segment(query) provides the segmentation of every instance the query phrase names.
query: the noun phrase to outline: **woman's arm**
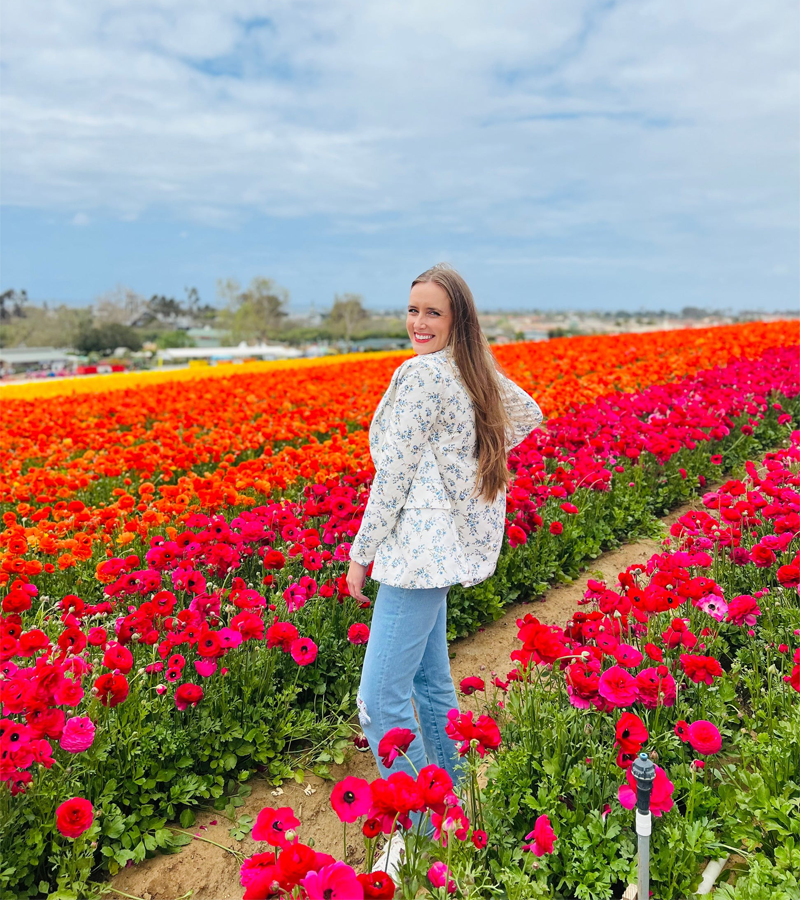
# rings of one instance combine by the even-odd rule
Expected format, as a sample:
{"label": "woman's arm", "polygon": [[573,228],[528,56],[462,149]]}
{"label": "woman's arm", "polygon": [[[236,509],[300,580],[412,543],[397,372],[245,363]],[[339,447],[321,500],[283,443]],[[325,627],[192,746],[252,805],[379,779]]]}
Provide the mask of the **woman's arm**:
{"label": "woman's arm", "polygon": [[432,428],[441,410],[443,378],[434,367],[417,357],[408,362],[397,383],[395,398],[376,474],[359,530],[350,549],[350,559],[366,566],[373,560],[380,544],[391,532],[407,497]]}
{"label": "woman's arm", "polygon": [[512,430],[509,434],[507,442],[510,450],[518,445],[537,427],[543,422],[543,414],[536,401],[515,383],[504,375],[498,372],[505,399],[504,402],[512,424]]}

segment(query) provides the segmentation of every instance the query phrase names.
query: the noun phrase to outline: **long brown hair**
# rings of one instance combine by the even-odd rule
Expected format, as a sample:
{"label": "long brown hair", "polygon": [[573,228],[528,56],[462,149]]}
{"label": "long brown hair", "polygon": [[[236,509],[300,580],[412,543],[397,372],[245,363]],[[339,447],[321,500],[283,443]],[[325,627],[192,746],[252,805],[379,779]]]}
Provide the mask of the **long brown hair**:
{"label": "long brown hair", "polygon": [[432,282],[443,288],[449,296],[453,321],[448,343],[465,388],[473,401],[477,439],[478,476],[477,483],[478,495],[492,503],[500,491],[508,487],[510,476],[507,462],[509,449],[506,445],[506,434],[511,424],[502,396],[498,371],[502,372],[481,329],[473,296],[463,277],[453,267],[441,262],[425,271],[412,282],[411,287],[419,283]]}

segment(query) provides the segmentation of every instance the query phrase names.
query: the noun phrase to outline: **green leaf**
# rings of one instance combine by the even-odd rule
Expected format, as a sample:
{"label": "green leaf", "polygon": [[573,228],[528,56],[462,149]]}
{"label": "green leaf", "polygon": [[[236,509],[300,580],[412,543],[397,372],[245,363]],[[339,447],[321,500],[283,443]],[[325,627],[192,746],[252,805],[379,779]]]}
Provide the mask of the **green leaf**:
{"label": "green leaf", "polygon": [[180,823],[183,828],[189,828],[195,824],[196,818],[195,812],[191,809],[188,808],[183,810],[180,816]]}

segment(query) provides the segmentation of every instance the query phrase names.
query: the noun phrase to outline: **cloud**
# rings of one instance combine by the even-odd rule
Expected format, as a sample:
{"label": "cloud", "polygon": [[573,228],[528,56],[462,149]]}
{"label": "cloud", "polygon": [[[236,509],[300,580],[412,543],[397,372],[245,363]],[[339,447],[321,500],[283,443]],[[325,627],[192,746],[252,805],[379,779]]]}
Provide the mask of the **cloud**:
{"label": "cloud", "polygon": [[678,0],[515,0],[497,5],[474,0],[336,0],[279,0],[266,6],[253,0],[183,3],[166,0],[84,0],[80,3],[13,4],[5,11],[3,35],[3,195],[5,204],[45,210],[76,209],[129,221],[158,209],[177,219],[229,230],[243,228],[250,217],[325,217],[333,234],[398,236],[422,228],[493,243],[484,256],[495,259],[503,241],[515,259],[602,260],[613,240],[620,266],[637,259],[684,264],[687,257],[735,267],[745,259],[732,245],[785,257],[798,229],[797,7],[788,0],[765,0],[757,4]]}
{"label": "cloud", "polygon": [[82,212],[78,212],[72,217],[71,224],[74,226],[80,227],[87,226],[91,221],[88,215]]}

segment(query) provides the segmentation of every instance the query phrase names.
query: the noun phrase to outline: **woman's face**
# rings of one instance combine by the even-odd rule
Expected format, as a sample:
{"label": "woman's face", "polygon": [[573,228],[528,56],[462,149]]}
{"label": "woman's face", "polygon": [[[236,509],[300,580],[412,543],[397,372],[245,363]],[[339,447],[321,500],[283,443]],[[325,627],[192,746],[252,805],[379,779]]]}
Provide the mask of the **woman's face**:
{"label": "woman's face", "polygon": [[447,344],[452,326],[452,316],[450,299],[446,291],[438,284],[431,282],[417,283],[411,288],[407,318],[407,328],[412,347],[418,355],[435,352],[444,348]]}

